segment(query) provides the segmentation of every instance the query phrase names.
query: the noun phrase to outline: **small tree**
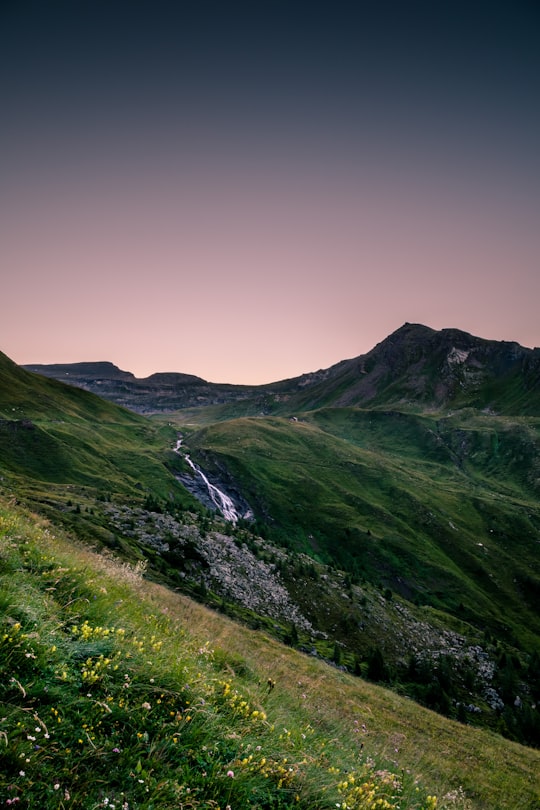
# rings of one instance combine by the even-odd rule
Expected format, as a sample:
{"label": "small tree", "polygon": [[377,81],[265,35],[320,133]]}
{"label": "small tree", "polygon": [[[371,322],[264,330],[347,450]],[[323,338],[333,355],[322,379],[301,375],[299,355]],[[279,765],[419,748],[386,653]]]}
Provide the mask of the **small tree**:
{"label": "small tree", "polygon": [[381,649],[377,646],[371,650],[368,659],[368,664],[367,675],[368,679],[377,682],[382,681],[387,683],[390,679],[390,673],[383,656]]}

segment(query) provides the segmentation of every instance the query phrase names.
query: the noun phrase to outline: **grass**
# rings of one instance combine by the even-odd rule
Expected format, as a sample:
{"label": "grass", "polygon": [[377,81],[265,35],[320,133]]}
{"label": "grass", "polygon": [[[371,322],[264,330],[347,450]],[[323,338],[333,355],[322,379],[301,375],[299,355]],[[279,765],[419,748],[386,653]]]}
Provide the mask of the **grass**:
{"label": "grass", "polygon": [[[134,510],[155,505],[178,517],[193,502],[172,474],[183,462],[170,450],[177,435],[169,419],[150,422],[81,391],[27,374],[6,360],[0,363],[0,452],[4,488],[97,548],[105,545],[129,556],[131,565],[91,553],[6,507],[5,542],[0,558],[2,635],[0,753],[6,768],[6,802],[31,807],[291,807],[367,807],[380,797],[382,807],[427,808],[427,795],[438,794],[439,806],[493,808],[535,807],[534,772],[539,760],[493,735],[480,736],[468,726],[451,724],[409,702],[244,629],[142,579],[144,554],[152,567],[148,575],[185,587],[165,561],[110,524],[102,504],[113,502]],[[400,592],[420,620],[445,628],[462,627],[470,643],[490,645],[505,693],[505,734],[532,742],[512,728],[515,694],[522,694],[528,712],[535,693],[521,681],[538,641],[538,419],[485,416],[471,410],[452,416],[328,407],[296,416],[234,419],[214,426],[194,410],[183,417],[207,422],[201,431],[187,424],[185,442],[205,469],[235,482],[259,514],[258,529],[286,546],[331,564],[318,581],[304,571],[314,567],[300,555],[290,554],[281,568],[281,580],[308,617],[329,638],[299,639],[329,659],[338,646],[344,653],[334,659],[368,672],[369,644],[382,644],[386,656],[400,634]],[[269,622],[257,622],[239,606],[229,613],[273,632]],[[263,548],[245,525],[235,540]],[[53,743],[49,732],[53,707],[62,716]],[[468,719],[499,729],[494,713]],[[213,527],[201,510],[197,519],[202,535]],[[420,680],[409,693],[421,700],[425,684]],[[292,628],[275,625],[277,638],[285,638]],[[453,717],[464,696],[459,692],[450,706]],[[401,658],[412,638],[402,640],[396,656]],[[359,778],[375,787],[358,791]],[[281,559],[269,543],[270,560]],[[210,605],[221,601],[208,593]],[[46,776],[53,790],[45,794]]]}
{"label": "grass", "polygon": [[180,595],[143,579],[144,565],[131,566],[108,555],[98,554],[53,530],[46,522],[2,502],[0,506],[0,758],[0,802],[27,808],[112,808],[133,809],[222,808],[387,808],[425,810],[432,808],[539,808],[536,780],[540,754],[482,732],[454,724],[404,699],[278,644],[260,632],[248,631]]}
{"label": "grass", "polygon": [[538,506],[538,421],[469,415],[456,419],[339,407],[301,415],[298,422],[276,417],[236,419],[204,427],[185,438],[191,454],[208,470],[226,469],[262,521],[270,514],[274,537],[292,540],[295,548],[386,586],[455,615],[461,604],[469,621],[517,642],[531,652],[540,637],[540,627],[537,608],[517,582],[539,579],[536,551],[540,521]]}
{"label": "grass", "polygon": [[95,492],[123,494],[135,498],[151,493],[156,497],[175,500],[179,503],[192,503],[192,499],[174,477],[174,467],[179,458],[172,453],[166,454],[164,448],[173,446],[176,433],[170,426],[152,423],[147,419],[110,403],[88,392],[23,370],[0,353],[0,454],[3,470],[16,478],[19,494],[30,486],[49,494],[50,487],[75,486],[92,488]]}

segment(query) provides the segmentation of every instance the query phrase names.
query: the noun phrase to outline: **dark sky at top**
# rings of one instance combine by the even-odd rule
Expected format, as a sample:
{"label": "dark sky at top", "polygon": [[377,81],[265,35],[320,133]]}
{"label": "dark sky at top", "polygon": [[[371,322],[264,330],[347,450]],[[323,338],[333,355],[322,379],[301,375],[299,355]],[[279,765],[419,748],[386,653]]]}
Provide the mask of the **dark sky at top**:
{"label": "dark sky at top", "polygon": [[522,2],[493,3],[406,2],[308,3],[281,2],[219,3],[80,1],[26,3],[18,0],[3,5],[1,44],[4,136],[21,134],[22,125],[39,125],[43,134],[62,145],[78,130],[87,129],[87,138],[139,133],[144,150],[144,134],[153,124],[169,128],[170,136],[199,137],[203,133],[210,142],[230,138],[241,143],[266,136],[300,144],[309,135],[322,149],[331,147],[333,137],[337,148],[354,151],[361,138],[395,139],[398,126],[406,149],[412,140],[422,147],[445,150],[467,133],[478,149],[510,139],[517,151],[538,144],[540,72],[538,4]]}
{"label": "dark sky at top", "polygon": [[[323,188],[347,210],[373,201],[383,216],[399,201],[422,196],[423,212],[444,192],[456,211],[493,206],[492,221],[513,220],[533,234],[538,219],[540,119],[540,6],[535,2],[361,2],[166,2],[120,2],[116,0],[67,0],[63,2],[4,0],[0,14],[0,95],[3,107],[0,134],[1,208],[20,223],[28,211],[30,230],[46,200],[60,207],[62,194],[79,203],[62,204],[88,218],[85,199],[135,198],[144,177],[148,193],[160,198],[165,218],[176,204],[182,209],[181,189],[193,200],[204,186],[204,202],[224,198],[244,210],[235,198],[235,177],[249,178],[249,201],[267,195],[260,208],[259,225],[269,216],[266,206],[284,207],[301,194],[314,197]],[[446,325],[461,325],[449,310]]]}

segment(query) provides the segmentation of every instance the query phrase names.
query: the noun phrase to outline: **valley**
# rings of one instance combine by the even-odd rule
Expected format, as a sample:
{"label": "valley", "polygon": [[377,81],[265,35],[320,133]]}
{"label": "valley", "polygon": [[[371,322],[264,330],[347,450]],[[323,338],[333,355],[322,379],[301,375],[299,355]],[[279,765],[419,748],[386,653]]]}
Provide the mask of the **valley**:
{"label": "valley", "polygon": [[146,579],[182,594],[338,672],[381,684],[464,727],[479,728],[531,749],[540,746],[540,561],[540,350],[483,340],[455,330],[436,331],[408,323],[366,355],[295,379],[255,387],[219,385],[183,374],[154,375],[142,381],[108,363],[21,368],[0,355],[0,469],[2,494],[97,550],[144,567]]}

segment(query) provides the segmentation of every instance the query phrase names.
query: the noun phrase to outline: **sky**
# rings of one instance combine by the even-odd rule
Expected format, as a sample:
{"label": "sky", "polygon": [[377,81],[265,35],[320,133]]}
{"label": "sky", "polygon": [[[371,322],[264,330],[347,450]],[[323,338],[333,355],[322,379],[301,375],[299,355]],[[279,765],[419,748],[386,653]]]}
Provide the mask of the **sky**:
{"label": "sky", "polygon": [[0,12],[0,350],[20,364],[108,360],[140,377],[166,370],[193,374],[213,382],[256,384],[297,376],[367,352],[405,322],[461,329],[484,338],[540,346],[540,8],[535,0],[427,2],[401,0],[204,2],[149,0],[3,0]]}

